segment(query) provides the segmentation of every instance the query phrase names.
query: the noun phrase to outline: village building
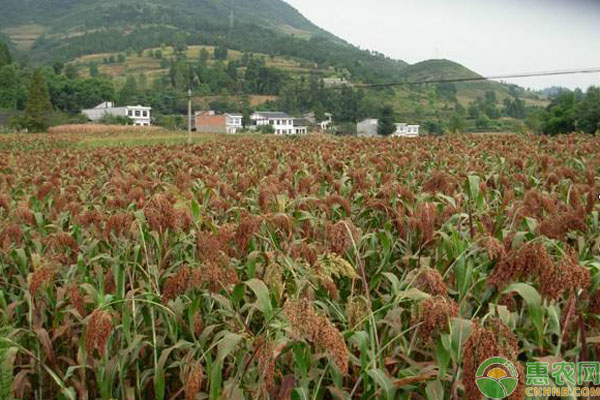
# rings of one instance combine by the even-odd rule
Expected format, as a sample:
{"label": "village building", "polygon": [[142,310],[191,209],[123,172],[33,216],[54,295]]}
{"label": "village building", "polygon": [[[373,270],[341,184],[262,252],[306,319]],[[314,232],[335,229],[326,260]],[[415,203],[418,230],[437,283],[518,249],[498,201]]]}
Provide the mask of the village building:
{"label": "village building", "polygon": [[263,126],[271,125],[275,134],[278,135],[291,135],[295,133],[294,126],[294,118],[283,112],[255,112],[250,116],[254,129],[259,129]]}
{"label": "village building", "polygon": [[113,102],[105,102],[91,109],[82,110],[82,114],[86,115],[89,121],[96,122],[100,121],[103,118],[108,115],[118,117],[126,117],[130,119],[133,125],[140,126],[149,126],[152,124],[151,113],[151,107],[145,107],[140,105],[134,106],[115,107]]}
{"label": "village building", "polygon": [[294,134],[297,135],[305,135],[308,133],[309,129],[310,123],[308,120],[304,119],[295,119],[293,120],[294,128]]}
{"label": "village building", "polygon": [[308,133],[310,126],[310,122],[305,119],[298,119],[290,116],[283,112],[272,112],[269,111],[265,112],[256,112],[251,115],[250,118],[252,122],[252,129],[257,130],[261,129],[261,127],[269,125],[273,127],[273,132],[277,135],[305,135]]}
{"label": "village building", "polygon": [[323,80],[323,84],[325,88],[340,87],[353,87],[353,86],[347,79],[343,78],[329,77],[331,78],[324,78]]}
{"label": "village building", "polygon": [[[358,136],[363,137],[378,137],[378,119],[365,119],[357,124],[357,132]],[[396,131],[389,136],[396,137],[418,137],[419,135],[420,125],[411,125],[404,123],[395,123]]]}
{"label": "village building", "polygon": [[240,114],[218,114],[213,111],[204,111],[200,112],[195,112],[193,128],[196,132],[209,133],[218,133],[235,134],[240,132],[243,128],[243,116]]}

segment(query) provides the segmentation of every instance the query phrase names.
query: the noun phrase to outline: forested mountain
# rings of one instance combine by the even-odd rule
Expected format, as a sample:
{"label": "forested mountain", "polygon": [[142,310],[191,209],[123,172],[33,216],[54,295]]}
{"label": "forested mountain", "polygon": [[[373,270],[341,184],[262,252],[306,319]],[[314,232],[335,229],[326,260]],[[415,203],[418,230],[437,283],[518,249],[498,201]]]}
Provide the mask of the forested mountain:
{"label": "forested mountain", "polygon": [[65,61],[87,54],[124,51],[128,49],[140,50],[163,45],[176,45],[181,42],[190,45],[208,45],[221,44],[229,48],[242,51],[299,57],[321,64],[327,64],[348,69],[356,78],[367,81],[378,81],[396,78],[406,63],[389,59],[382,55],[359,49],[317,27],[301,15],[297,10],[281,0],[106,0],[101,2],[89,0],[0,0],[0,9],[7,11],[0,14],[0,30],[7,34],[16,47],[27,52],[28,58],[36,63],[59,59]]}

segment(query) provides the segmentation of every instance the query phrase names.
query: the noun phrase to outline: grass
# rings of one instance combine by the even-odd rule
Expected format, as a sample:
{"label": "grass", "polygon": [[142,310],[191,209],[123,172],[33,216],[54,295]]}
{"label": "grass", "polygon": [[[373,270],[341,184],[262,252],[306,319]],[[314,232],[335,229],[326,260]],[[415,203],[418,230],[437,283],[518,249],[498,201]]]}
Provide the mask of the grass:
{"label": "grass", "polygon": [[474,380],[478,365],[491,356],[503,356],[516,365],[521,379],[513,398],[524,399],[526,363],[537,360],[590,361],[599,358],[600,306],[599,137],[574,135],[551,138],[514,135],[452,135],[440,138],[372,139],[318,137],[284,138],[269,136],[196,136],[193,145],[184,144],[186,134],[157,131],[115,131],[0,136],[0,398],[39,399],[354,399],[482,399]]}

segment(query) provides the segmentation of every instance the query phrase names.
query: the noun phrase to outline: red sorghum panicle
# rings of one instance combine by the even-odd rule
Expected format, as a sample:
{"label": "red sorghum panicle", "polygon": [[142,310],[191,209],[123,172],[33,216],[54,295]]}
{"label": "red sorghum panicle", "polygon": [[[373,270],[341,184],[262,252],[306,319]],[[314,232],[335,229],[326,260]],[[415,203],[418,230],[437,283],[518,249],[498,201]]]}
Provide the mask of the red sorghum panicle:
{"label": "red sorghum panicle", "polygon": [[432,295],[447,296],[448,289],[446,285],[443,280],[443,278],[440,274],[436,269],[428,268],[424,268],[417,271],[416,278],[413,286],[420,290]]}
{"label": "red sorghum panicle", "polygon": [[19,219],[24,223],[30,225],[35,225],[35,217],[34,213],[30,210],[28,204],[26,203],[22,203],[17,206],[16,214]]}
{"label": "red sorghum panicle", "polygon": [[86,343],[86,348],[88,355],[92,355],[95,348],[102,357],[104,355],[106,344],[112,331],[112,318],[110,313],[97,309],[92,314],[89,318],[86,327],[85,337]]}
{"label": "red sorghum panicle", "polygon": [[71,304],[79,313],[82,317],[86,317],[86,311],[85,302],[83,297],[77,286],[74,285],[69,287],[68,291],[70,299]]}
{"label": "red sorghum panicle", "polygon": [[235,232],[234,236],[234,240],[237,247],[238,252],[238,256],[242,257],[241,256],[246,253],[248,245],[250,241],[254,234],[258,231],[260,224],[260,218],[246,215],[247,216],[242,217],[240,222]]}
{"label": "red sorghum panicle", "polygon": [[563,334],[562,340],[565,341],[569,335],[574,329],[573,323],[577,317],[577,308],[575,292],[571,291],[570,295],[566,303],[563,307],[561,315],[561,322],[560,324]]}
{"label": "red sorghum panicle", "polygon": [[316,251],[312,248],[305,242],[295,243],[290,246],[290,250],[291,256],[295,259],[302,259],[312,266],[317,262],[318,257]]}
{"label": "red sorghum panicle", "polygon": [[538,280],[541,294],[545,297],[551,300],[556,300],[562,297],[566,292],[589,288],[591,284],[591,275],[588,269],[579,265],[578,260],[578,256],[573,249],[568,249],[561,261],[557,264],[543,269],[539,271],[539,276]]}
{"label": "red sorghum panicle", "polygon": [[192,228],[194,224],[194,220],[190,210],[186,208],[176,208],[175,213],[176,227],[186,233],[189,233]]}
{"label": "red sorghum panicle", "polygon": [[158,232],[164,232],[169,229],[173,230],[177,228],[178,224],[178,217],[173,205],[166,195],[160,194],[153,197],[149,202],[144,209],[144,214],[151,229]]}
{"label": "red sorghum panicle", "polygon": [[10,211],[10,204],[11,200],[7,193],[0,193],[0,208],[3,208],[6,212]]}
{"label": "red sorghum panicle", "polygon": [[0,229],[0,249],[6,251],[7,251],[12,243],[18,245],[21,243],[22,235],[22,231],[19,225],[12,223],[14,224],[7,224],[4,228]]}
{"label": "red sorghum panicle", "polygon": [[39,201],[40,200],[44,199],[55,187],[55,185],[51,182],[47,182],[39,188],[37,197]]}
{"label": "red sorghum panicle", "polygon": [[258,365],[259,373],[261,378],[263,391],[267,394],[272,392],[275,387],[275,370],[277,358],[275,356],[273,343],[268,341],[266,343],[261,337],[257,341],[256,345],[259,349],[256,356]]}
{"label": "red sorghum panicle", "polygon": [[424,184],[423,189],[426,192],[434,193],[441,192],[447,195],[451,195],[454,191],[455,185],[452,177],[448,174],[444,172],[435,171],[431,179]]}
{"label": "red sorghum panicle", "polygon": [[344,210],[348,217],[349,216],[351,215],[351,210],[350,203],[343,197],[337,194],[334,194],[329,196],[322,202],[326,205],[327,209],[331,208],[332,206],[337,204],[338,205]]}
{"label": "red sorghum panicle", "polygon": [[165,304],[171,300],[176,298],[187,291],[190,281],[191,272],[190,267],[184,266],[179,268],[179,270],[167,280],[164,286],[163,291],[162,297]]}
{"label": "red sorghum panicle", "polygon": [[489,323],[489,328],[482,327],[476,322],[472,322],[472,333],[466,341],[463,347],[463,375],[462,380],[465,390],[465,400],[481,400],[482,395],[476,384],[476,372],[480,365],[486,360],[490,358],[499,356],[504,357],[513,363],[517,369],[519,374],[519,384],[517,390],[508,398],[512,400],[521,400],[525,398],[524,377],[524,371],[522,365],[517,361],[518,351],[518,343],[517,339],[511,331],[498,320],[494,320]]}
{"label": "red sorghum panicle", "polygon": [[133,216],[129,214],[123,213],[118,213],[113,215],[106,220],[105,230],[104,232],[106,237],[109,237],[112,232],[118,237],[123,236],[129,231],[134,220]]}
{"label": "red sorghum panicle", "polygon": [[498,260],[503,258],[505,254],[505,248],[502,242],[495,238],[490,236],[488,236],[482,239],[482,245],[485,250],[489,260]]}
{"label": "red sorghum panicle", "polygon": [[551,215],[542,222],[539,227],[539,232],[549,238],[559,240],[565,240],[568,233],[572,231],[578,231],[585,232],[587,228],[583,214],[575,212],[569,212],[556,215]]}
{"label": "red sorghum panicle", "polygon": [[33,272],[30,284],[29,291],[31,295],[35,295],[38,291],[43,285],[48,284],[53,280],[56,273],[56,268],[52,266],[47,265],[41,267],[37,269]]}
{"label": "red sorghum panicle", "polygon": [[103,276],[104,284],[104,294],[115,294],[116,290],[116,285],[113,271],[114,270],[110,269],[108,271],[104,273],[104,278]]}
{"label": "red sorghum panicle", "polygon": [[489,279],[489,283],[501,290],[507,285],[515,281],[529,277],[539,277],[541,272],[545,270],[554,268],[553,262],[543,243],[537,242],[530,242],[525,244],[516,250],[511,250],[495,267]]}
{"label": "red sorghum panicle", "polygon": [[421,244],[423,245],[432,243],[434,239],[435,229],[435,224],[437,213],[437,209],[433,203],[422,203],[419,207],[413,214],[409,223],[410,227],[419,231],[421,236]]}
{"label": "red sorghum panicle", "polygon": [[201,335],[203,331],[203,320],[202,315],[200,311],[196,311],[194,314],[193,319],[193,330],[194,334],[197,339],[200,338]]}
{"label": "red sorghum panicle", "polygon": [[197,258],[202,262],[214,262],[218,260],[221,256],[223,252],[223,244],[216,235],[211,232],[199,231],[196,236],[196,242]]}
{"label": "red sorghum panicle", "polygon": [[355,245],[359,246],[360,235],[358,230],[351,221],[341,221],[327,228],[328,232],[330,247],[333,253],[343,255]]}
{"label": "red sorghum panicle", "polygon": [[220,291],[224,288],[228,290],[231,286],[235,286],[239,281],[237,271],[232,267],[225,263],[210,262],[205,264],[201,270],[202,276],[202,283],[208,283],[209,289],[215,293]]}
{"label": "red sorghum panicle", "polygon": [[418,328],[422,338],[426,341],[430,341],[434,336],[434,334],[445,330],[449,325],[451,319],[457,317],[459,312],[458,305],[452,300],[442,296],[433,296],[423,300],[419,306],[420,310],[416,317],[413,315],[412,325],[420,324]]}
{"label": "red sorghum panicle", "polygon": [[296,335],[313,343],[318,347],[328,352],[333,358],[340,371],[345,374],[348,372],[349,358],[348,349],[342,335],[332,323],[325,317],[316,313],[311,302],[305,299],[288,300],[284,307],[284,313]]}
{"label": "red sorghum panicle", "polygon": [[196,400],[197,395],[200,391],[202,386],[204,374],[204,370],[201,364],[197,363],[196,365],[192,366],[185,382],[184,389],[185,396],[185,400]]}

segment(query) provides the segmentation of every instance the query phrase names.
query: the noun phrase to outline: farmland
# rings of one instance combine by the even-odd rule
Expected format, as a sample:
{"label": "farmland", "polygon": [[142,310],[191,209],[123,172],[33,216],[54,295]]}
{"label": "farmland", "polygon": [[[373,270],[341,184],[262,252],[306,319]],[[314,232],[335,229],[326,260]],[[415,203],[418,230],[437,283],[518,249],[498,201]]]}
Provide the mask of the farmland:
{"label": "farmland", "polygon": [[600,139],[596,136],[571,135],[553,138],[510,135],[451,135],[440,138],[363,140],[346,138],[196,137],[189,147],[183,135],[149,131],[136,138],[135,133],[54,133],[41,136],[0,135],[0,399],[459,399],[478,400],[482,397],[475,383],[476,370],[488,357],[503,356],[518,367],[520,383],[511,399],[524,399],[525,362],[572,362],[600,359],[600,179]]}

